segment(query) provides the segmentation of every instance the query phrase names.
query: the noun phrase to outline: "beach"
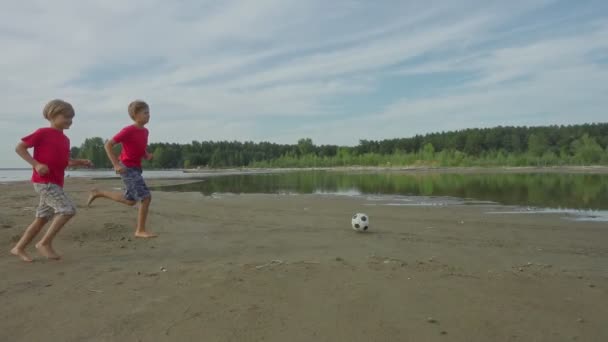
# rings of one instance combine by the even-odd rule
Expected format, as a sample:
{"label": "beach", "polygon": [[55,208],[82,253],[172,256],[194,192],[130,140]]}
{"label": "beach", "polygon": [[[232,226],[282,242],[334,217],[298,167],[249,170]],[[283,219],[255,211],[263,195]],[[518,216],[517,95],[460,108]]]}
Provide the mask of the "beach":
{"label": "beach", "polygon": [[[89,209],[84,205],[90,188],[120,188],[120,180],[67,179],[65,189],[77,204],[78,212],[59,235],[54,246],[64,257],[59,261],[46,261],[36,254],[32,245],[28,250],[37,260],[29,265],[8,253],[13,243],[32,220],[38,198],[27,181],[0,185],[0,270],[0,341],[455,341],[608,341],[608,228],[605,223],[572,221],[559,214],[488,214],[505,209],[498,205],[392,206],[358,197],[318,195],[282,195],[260,194],[205,196],[199,193],[154,192],[147,226],[160,237],[146,240],[132,238],[137,210],[99,199]],[[371,231],[356,234],[350,227],[350,217],[358,211],[370,215]],[[172,184],[188,180],[149,180],[150,185]]]}

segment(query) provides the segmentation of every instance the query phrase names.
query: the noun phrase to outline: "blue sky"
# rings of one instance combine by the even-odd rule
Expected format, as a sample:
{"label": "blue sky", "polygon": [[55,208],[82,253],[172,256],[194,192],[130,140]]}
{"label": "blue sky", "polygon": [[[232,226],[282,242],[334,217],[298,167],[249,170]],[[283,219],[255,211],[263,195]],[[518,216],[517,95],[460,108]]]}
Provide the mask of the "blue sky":
{"label": "blue sky", "polygon": [[80,2],[60,1],[5,2],[0,13],[0,89],[0,167],[26,166],[12,150],[23,135],[48,124],[42,119],[41,108],[51,98],[62,98],[74,104],[77,114],[73,128],[66,132],[75,146],[90,136],[110,137],[130,121],[125,109],[130,101],[140,97],[151,104],[151,141],[188,143],[193,140],[246,140],[294,143],[301,137],[311,137],[315,143],[353,145],[360,139],[382,139],[473,127],[490,127],[500,125],[537,125],[605,122],[608,105],[608,1],[515,0],[511,1],[405,1],[323,0],[127,1],[104,0]]}

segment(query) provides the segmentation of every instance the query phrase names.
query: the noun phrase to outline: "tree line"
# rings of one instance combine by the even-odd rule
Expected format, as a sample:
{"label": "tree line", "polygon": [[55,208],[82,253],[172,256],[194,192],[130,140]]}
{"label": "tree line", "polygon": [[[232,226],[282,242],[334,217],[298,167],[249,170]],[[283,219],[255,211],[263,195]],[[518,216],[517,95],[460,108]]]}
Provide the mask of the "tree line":
{"label": "tree line", "polygon": [[[280,144],[268,142],[210,141],[194,141],[188,144],[164,143],[151,143],[148,150],[155,155],[153,161],[144,161],[144,168],[190,168],[205,167],[214,168],[237,167],[322,167],[359,165],[366,166],[399,166],[418,165],[441,166],[542,166],[565,165],[608,165],[608,123],[591,124],[529,127],[498,127],[433,133],[404,138],[377,140],[361,140],[357,146],[315,145],[310,138],[302,138],[295,144]],[[104,140],[99,137],[85,139],[81,146],[72,148],[72,157],[91,159],[98,168],[112,168],[104,150]],[[120,153],[120,145],[115,152]]]}

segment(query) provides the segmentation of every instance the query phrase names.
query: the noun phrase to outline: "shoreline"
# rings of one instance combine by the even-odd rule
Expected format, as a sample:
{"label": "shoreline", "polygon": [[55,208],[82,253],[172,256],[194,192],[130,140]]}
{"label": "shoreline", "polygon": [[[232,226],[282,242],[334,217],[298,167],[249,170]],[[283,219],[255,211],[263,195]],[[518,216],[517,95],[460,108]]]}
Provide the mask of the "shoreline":
{"label": "shoreline", "polygon": [[589,173],[608,174],[608,166],[546,166],[536,167],[532,166],[520,167],[452,167],[438,167],[416,166],[395,167],[373,166],[344,166],[342,167],[314,167],[292,168],[237,168],[215,169],[168,169],[191,174],[195,174],[199,173],[203,174],[210,173],[235,172],[249,173],[258,172],[275,172],[314,171],[384,171],[395,172],[418,173],[428,172],[445,173]]}
{"label": "shoreline", "polygon": [[[541,174],[545,173],[558,174],[592,174],[603,175],[608,174],[608,166],[569,166],[547,167],[421,167],[376,167],[349,166],[345,167],[318,167],[296,168],[237,168],[215,169],[144,169],[145,178],[149,180],[158,180],[173,181],[180,185],[186,182],[192,182],[211,177],[243,175],[270,174],[316,171],[356,173],[384,173],[407,174],[527,174]],[[103,181],[104,180],[120,180],[119,176],[114,175],[108,176],[97,176],[92,174],[98,172],[112,172],[108,169],[75,169],[70,171],[82,172],[77,176],[66,176],[66,181],[72,179]],[[0,186],[12,184],[21,184],[30,182],[28,175],[27,179],[16,179],[0,180]],[[156,176],[153,172],[174,172],[183,176]],[[32,169],[23,168],[19,169],[0,169],[10,171],[22,171],[27,172]],[[89,171],[92,175],[88,176]]]}
{"label": "shoreline", "polygon": [[[265,168],[243,167],[215,168],[178,168],[162,169],[144,168],[144,171],[181,171],[185,173],[209,173],[232,172],[259,171],[294,171],[301,170],[305,171],[312,170],[386,170],[409,171],[487,171],[504,171],[515,172],[520,171],[524,172],[535,171],[563,171],[586,172],[608,172],[608,166],[600,165],[587,165],[579,166],[575,165],[555,166],[490,166],[486,167],[478,166],[467,167],[411,166],[362,166],[353,165],[349,166],[319,167],[305,167]],[[65,171],[103,172],[107,171],[110,172],[114,170],[110,169],[93,169],[73,168]],[[18,168],[0,168],[0,171],[27,171],[32,169],[25,167]]]}

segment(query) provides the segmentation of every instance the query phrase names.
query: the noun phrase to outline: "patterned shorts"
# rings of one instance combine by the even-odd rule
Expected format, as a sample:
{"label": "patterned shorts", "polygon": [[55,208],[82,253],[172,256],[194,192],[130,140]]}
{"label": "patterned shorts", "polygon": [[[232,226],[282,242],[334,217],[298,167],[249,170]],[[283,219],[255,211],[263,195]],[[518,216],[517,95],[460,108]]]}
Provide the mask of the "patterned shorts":
{"label": "patterned shorts", "polygon": [[141,201],[146,198],[152,196],[143,178],[142,173],[142,169],[136,168],[125,167],[125,172],[120,175],[125,186],[124,198],[131,201]]}
{"label": "patterned shorts", "polygon": [[56,214],[63,215],[75,215],[76,211],[76,207],[70,198],[65,193],[62,187],[56,184],[48,183],[44,184],[40,183],[33,183],[36,192],[40,194],[40,200],[39,205],[36,210],[36,217],[41,218],[50,218]]}

